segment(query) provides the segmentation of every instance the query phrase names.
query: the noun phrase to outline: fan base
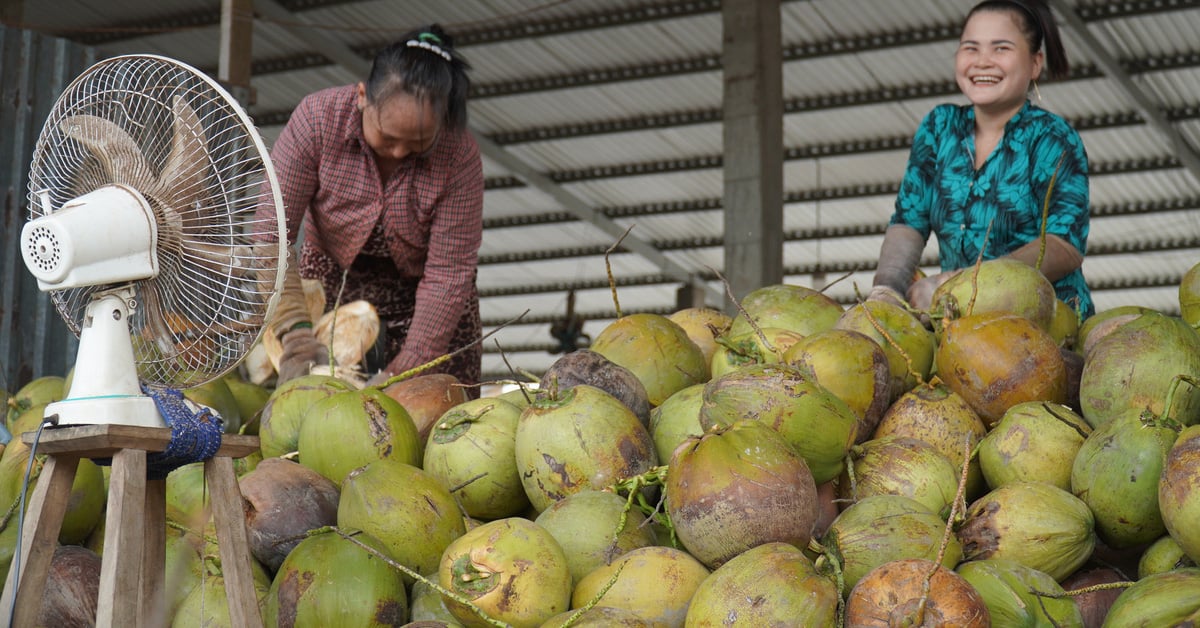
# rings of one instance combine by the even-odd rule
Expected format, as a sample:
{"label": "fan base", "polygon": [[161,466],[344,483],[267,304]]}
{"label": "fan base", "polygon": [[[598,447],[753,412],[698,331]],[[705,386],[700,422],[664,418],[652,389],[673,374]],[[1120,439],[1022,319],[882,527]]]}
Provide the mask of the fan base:
{"label": "fan base", "polygon": [[78,425],[95,425],[110,424],[162,428],[167,427],[151,397],[143,395],[70,398],[48,404],[43,416],[57,426]]}

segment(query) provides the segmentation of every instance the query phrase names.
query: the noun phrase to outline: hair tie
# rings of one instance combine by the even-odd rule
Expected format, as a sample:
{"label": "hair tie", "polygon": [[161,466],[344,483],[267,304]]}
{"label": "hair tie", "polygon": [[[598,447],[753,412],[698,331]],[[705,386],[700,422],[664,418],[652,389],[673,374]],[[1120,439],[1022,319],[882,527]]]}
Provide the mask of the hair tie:
{"label": "hair tie", "polygon": [[[442,43],[439,37],[431,33],[421,33],[417,39],[411,39],[406,42],[406,46],[410,48],[420,48],[438,55],[448,62],[452,61],[452,55],[437,44]],[[436,43],[430,43],[431,40]]]}

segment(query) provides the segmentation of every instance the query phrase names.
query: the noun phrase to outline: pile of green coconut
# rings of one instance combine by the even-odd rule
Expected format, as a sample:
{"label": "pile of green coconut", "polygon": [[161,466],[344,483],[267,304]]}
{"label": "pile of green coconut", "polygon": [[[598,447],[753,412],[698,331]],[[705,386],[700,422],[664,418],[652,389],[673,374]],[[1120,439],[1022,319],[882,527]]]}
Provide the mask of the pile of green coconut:
{"label": "pile of green coconut", "polygon": [[[184,393],[221,414],[230,433],[258,434],[262,451],[237,463],[257,595],[266,626],[662,627],[741,626],[1200,626],[1200,264],[1180,285],[1180,316],[1132,305],[1103,311],[1082,322],[1039,272],[1004,258],[969,268],[938,289],[929,312],[872,300],[845,307],[816,289],[780,283],[746,294],[732,316],[708,308],[621,316],[598,333],[590,347],[561,356],[544,374],[514,376],[510,391],[476,399],[451,375],[417,374],[375,386],[315,373],[273,388],[234,373]],[[169,474],[165,625],[229,625],[227,597],[200,463]],[[92,625],[102,552],[107,468],[86,461],[79,466],[39,625]],[[0,568],[10,564],[29,448],[14,437],[0,459]],[[35,430],[46,404],[65,396],[66,377],[42,377],[5,396],[11,433]]]}

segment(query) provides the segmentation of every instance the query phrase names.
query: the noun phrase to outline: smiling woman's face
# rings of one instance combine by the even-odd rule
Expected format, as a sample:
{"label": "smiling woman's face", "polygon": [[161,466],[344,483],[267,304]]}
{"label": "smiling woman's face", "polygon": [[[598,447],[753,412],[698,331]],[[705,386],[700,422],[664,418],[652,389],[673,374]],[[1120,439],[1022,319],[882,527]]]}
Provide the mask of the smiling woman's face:
{"label": "smiling woman's face", "polygon": [[955,59],[956,80],[960,89],[977,108],[989,111],[1015,111],[1024,103],[1030,83],[1040,75],[1043,63],[1043,53],[1032,51],[1013,14],[1006,11],[980,11],[973,15],[965,24]]}
{"label": "smiling woman's face", "polygon": [[428,151],[435,145],[440,129],[440,122],[435,109],[429,102],[408,94],[397,92],[378,103],[368,103],[362,84],[359,88],[359,104],[362,111],[364,136],[368,144],[379,158],[388,161],[398,161],[414,154],[418,155]]}

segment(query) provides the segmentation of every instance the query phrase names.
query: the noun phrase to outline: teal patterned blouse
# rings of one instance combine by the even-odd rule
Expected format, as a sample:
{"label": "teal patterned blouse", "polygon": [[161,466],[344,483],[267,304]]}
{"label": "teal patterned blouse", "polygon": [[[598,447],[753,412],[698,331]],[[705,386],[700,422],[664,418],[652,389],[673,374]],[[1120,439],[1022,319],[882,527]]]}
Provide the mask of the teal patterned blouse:
{"label": "teal patterned blouse", "polygon": [[[1077,132],[1062,117],[1028,103],[1006,125],[1003,138],[979,171],[974,168],[975,118],[973,107],[945,104],[934,107],[917,130],[890,224],[907,224],[927,238],[931,232],[937,235],[941,268],[944,272],[974,265],[986,241],[985,260],[1000,257],[1039,237],[1044,205],[1051,182],[1047,232],[1059,236],[1085,254],[1089,223],[1088,163],[1085,149]],[[1080,268],[1054,283],[1057,296],[1087,317],[1094,313],[1094,304]]]}

